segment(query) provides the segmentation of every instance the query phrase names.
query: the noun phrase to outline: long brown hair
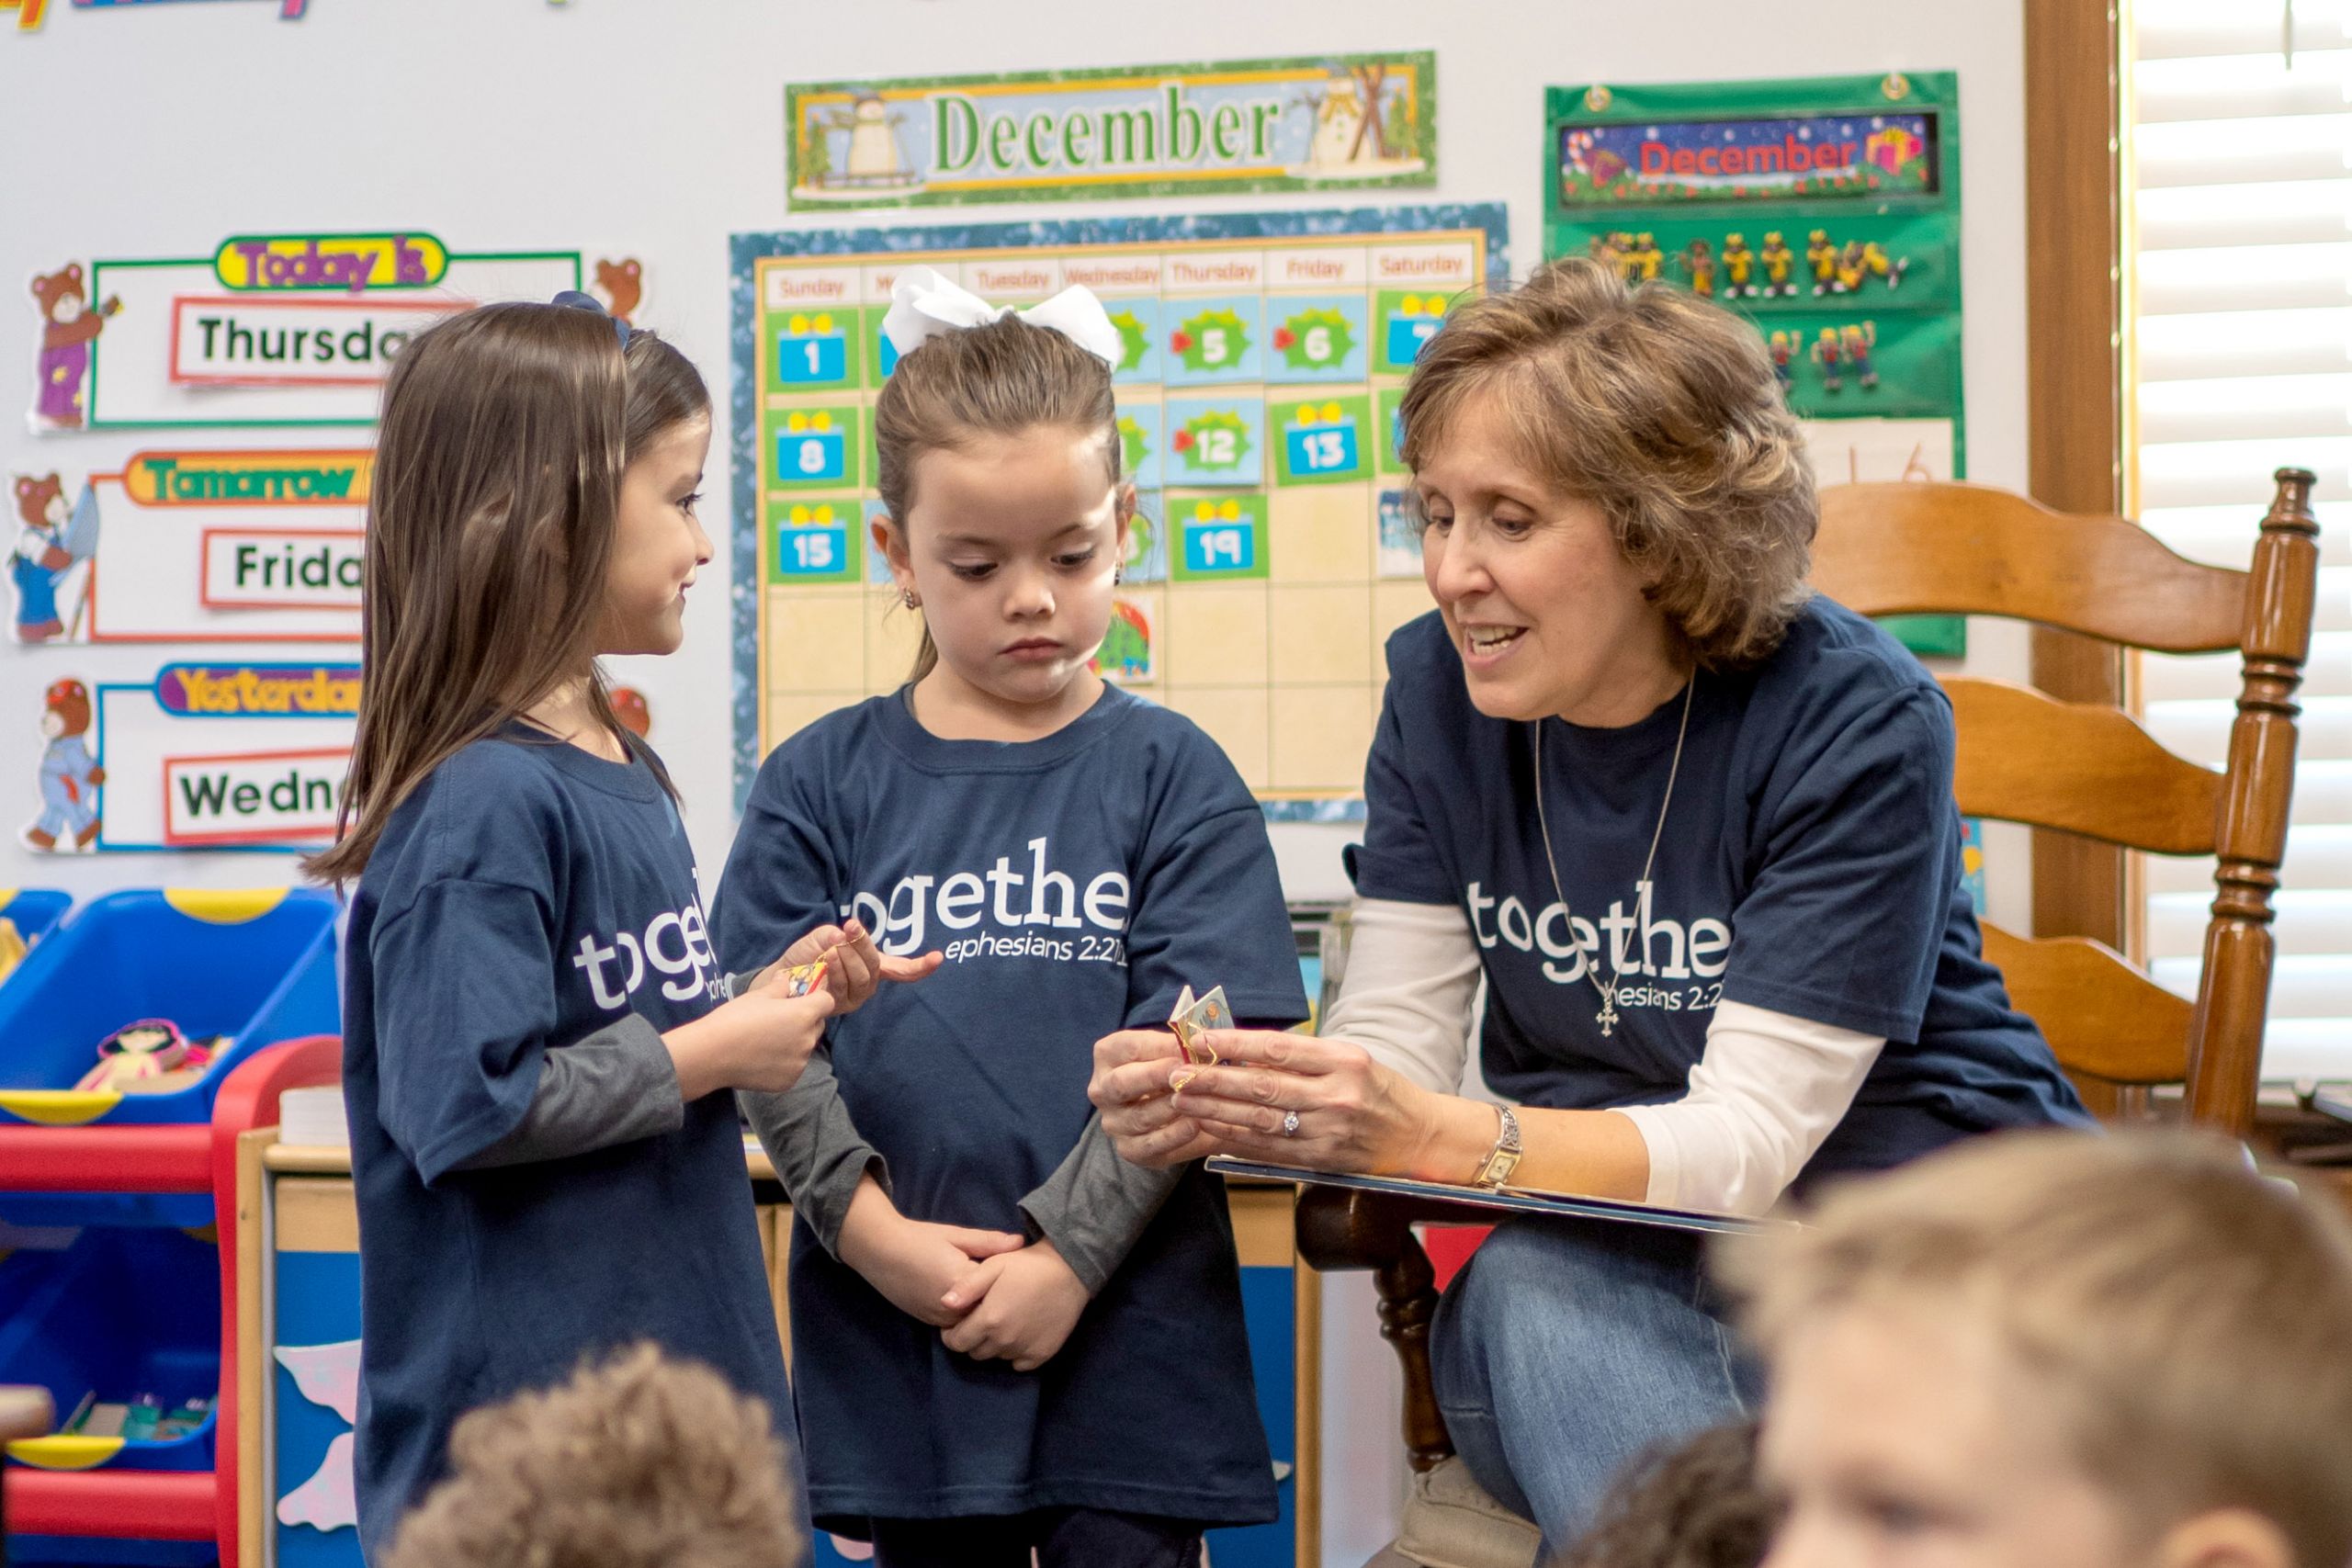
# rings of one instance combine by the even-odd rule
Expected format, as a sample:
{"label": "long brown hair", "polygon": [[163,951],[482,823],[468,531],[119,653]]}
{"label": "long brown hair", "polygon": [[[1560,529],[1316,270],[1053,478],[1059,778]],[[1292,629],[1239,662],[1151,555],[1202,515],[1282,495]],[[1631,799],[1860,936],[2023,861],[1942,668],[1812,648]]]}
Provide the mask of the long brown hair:
{"label": "long brown hair", "polygon": [[[989,323],[935,335],[899,360],[876,400],[875,422],[878,462],[876,488],[889,518],[904,536],[912,502],[916,462],[933,449],[965,450],[979,436],[1012,436],[1041,426],[1102,432],[1111,483],[1121,481],[1123,454],[1110,370],[1103,361],[1060,333],[1007,315]],[[910,679],[920,680],[936,665],[937,650],[926,626]]]}
{"label": "long brown hair", "polygon": [[586,667],[590,706],[599,721],[670,783],[660,763],[620,727],[593,654],[627,460],[676,425],[709,412],[708,392],[691,362],[650,333],[634,332],[624,351],[607,316],[565,306],[501,303],[470,310],[436,324],[404,345],[387,383],[371,485],[362,607],[363,685],[336,844],[304,863],[311,876],[339,884],[361,874],[392,812],[443,761],[508,723]]}

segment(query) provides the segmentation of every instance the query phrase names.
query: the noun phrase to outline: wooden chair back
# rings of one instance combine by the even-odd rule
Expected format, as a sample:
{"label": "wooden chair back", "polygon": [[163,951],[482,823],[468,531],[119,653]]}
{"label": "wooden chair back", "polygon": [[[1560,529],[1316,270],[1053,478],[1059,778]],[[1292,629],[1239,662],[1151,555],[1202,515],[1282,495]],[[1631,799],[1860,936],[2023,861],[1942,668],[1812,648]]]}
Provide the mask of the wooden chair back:
{"label": "wooden chair back", "polygon": [[2108,946],[2075,936],[2033,941],[1984,923],[1985,955],[2003,971],[2014,1005],[2035,1019],[2068,1071],[2120,1085],[2186,1083],[2189,1118],[2243,1138],[2250,1129],[2275,951],[2270,927],[2288,824],[2297,745],[2295,693],[2310,649],[2319,557],[2310,471],[2282,468],[2247,571],[2211,567],[2177,556],[2136,525],[2116,517],[2061,514],[2009,491],[1966,484],[1887,483],[1824,489],[1812,580],[1821,593],[1863,615],[1963,614],[2021,619],[2141,649],[2176,652],[2239,651],[2244,673],[2224,769],[2218,772],[2172,754],[2129,715],[2110,706],[2060,702],[2028,687],[1969,677],[1945,678],[1957,722],[1956,794],[1963,814],[2074,833],[2151,852],[2219,857],[2198,996],[2193,1004],[2165,989]]}

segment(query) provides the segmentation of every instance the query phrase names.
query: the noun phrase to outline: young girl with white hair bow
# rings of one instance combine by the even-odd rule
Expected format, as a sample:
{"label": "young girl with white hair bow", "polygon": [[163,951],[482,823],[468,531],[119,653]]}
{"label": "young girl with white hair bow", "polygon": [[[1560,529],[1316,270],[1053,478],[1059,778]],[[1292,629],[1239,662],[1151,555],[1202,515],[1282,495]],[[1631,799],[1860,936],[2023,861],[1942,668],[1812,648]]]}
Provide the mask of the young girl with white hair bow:
{"label": "young girl with white hair bow", "polygon": [[1272,1467],[1254,1399],[1233,1236],[1220,1182],[1198,1166],[1151,1173],[1118,1160],[1086,1100],[1092,1045],[1102,1034],[1165,1022],[1180,988],[1223,986],[1237,1016],[1279,1029],[1306,1015],[1288,922],[1260,808],[1227,758],[1195,725],[1105,683],[1091,662],[1109,626],[1136,491],[1123,477],[1111,374],[1120,338],[1092,295],[1072,288],[1028,312],[1000,311],[920,266],[901,277],[884,329],[902,355],[875,409],[883,516],[872,535],[925,637],[908,685],[802,729],[765,760],[714,908],[721,955],[774,953],[781,934],[854,916],[901,962],[940,953],[942,967],[839,1021],[795,1089],[744,1100],[796,1206],[789,1287],[799,1416],[818,1528],[872,1540],[884,1568],[942,1564],[1170,1568],[1197,1563],[1203,1528],[1276,1517]]}

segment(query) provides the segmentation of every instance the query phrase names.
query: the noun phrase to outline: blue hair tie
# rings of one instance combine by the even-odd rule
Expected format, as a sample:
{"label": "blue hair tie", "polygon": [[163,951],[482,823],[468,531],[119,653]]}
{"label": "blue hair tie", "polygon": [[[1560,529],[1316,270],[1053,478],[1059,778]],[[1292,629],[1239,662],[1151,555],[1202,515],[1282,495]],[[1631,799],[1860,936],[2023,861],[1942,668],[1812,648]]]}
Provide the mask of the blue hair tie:
{"label": "blue hair tie", "polygon": [[632,335],[632,330],[629,324],[616,317],[611,317],[603,303],[591,294],[576,289],[566,289],[556,294],[550,302],[556,306],[583,310],[607,316],[615,329],[618,346],[625,352]]}

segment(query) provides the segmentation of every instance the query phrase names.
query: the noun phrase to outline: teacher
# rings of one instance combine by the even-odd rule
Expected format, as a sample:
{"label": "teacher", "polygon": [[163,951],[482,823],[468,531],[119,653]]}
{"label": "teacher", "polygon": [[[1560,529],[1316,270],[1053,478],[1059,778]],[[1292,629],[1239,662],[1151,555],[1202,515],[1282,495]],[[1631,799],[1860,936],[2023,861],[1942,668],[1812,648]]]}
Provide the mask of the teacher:
{"label": "teacher", "polygon": [[[1400,411],[1434,612],[1389,639],[1386,700],[1367,764],[1365,840],[1347,855],[1356,892],[1350,964],[1320,1038],[1243,1031],[1211,1037],[1225,1063],[1192,1073],[1163,1032],[1122,1032],[1098,1043],[1091,1095],[1121,1155],[1154,1166],[1219,1153],[1317,1168],[1539,1189],[1755,1215],[1808,1179],[1897,1165],[1970,1134],[2088,1119],[2032,1022],[2010,1008],[1963,887],[1951,705],[1931,676],[1884,631],[1805,588],[1817,503],[1800,435],[1755,330],[1709,303],[1577,258],[1458,308],[1420,355]],[[1471,1473],[1559,1546],[1581,1529],[1612,1472],[1641,1449],[1743,1412],[1756,1393],[1687,1233],[1521,1219],[1498,1229],[1444,1297],[1432,1333],[1438,1403]],[[1481,980],[1480,1066],[1504,1107],[1459,1094]]]}

